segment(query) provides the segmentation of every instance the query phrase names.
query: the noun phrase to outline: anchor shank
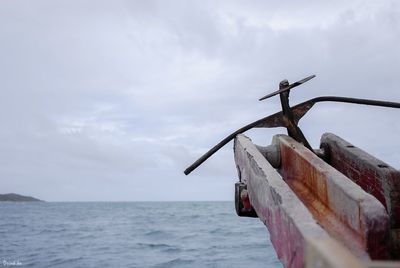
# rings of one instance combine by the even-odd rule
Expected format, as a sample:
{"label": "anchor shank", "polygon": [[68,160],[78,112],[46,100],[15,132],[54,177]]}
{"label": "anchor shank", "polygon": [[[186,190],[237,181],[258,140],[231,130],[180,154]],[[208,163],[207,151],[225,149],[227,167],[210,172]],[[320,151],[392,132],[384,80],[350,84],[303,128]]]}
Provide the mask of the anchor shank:
{"label": "anchor shank", "polygon": [[[301,143],[306,147],[312,151],[313,151],[311,147],[311,146],[307,140],[299,127],[297,126],[293,113],[289,104],[289,98],[290,90],[286,90],[288,91],[281,92],[280,95],[281,107],[282,105],[283,120],[287,129],[288,135],[293,138],[297,141]],[[287,80],[283,80],[279,85],[280,89],[287,87],[288,87],[289,84]]]}

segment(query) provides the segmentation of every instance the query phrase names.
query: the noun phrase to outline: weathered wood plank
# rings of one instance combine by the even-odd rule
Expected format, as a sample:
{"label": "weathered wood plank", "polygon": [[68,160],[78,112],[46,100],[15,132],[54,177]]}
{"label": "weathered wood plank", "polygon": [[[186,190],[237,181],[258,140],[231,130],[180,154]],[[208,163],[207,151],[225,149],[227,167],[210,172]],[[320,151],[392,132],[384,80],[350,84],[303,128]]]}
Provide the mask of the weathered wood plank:
{"label": "weathered wood plank", "polygon": [[389,218],[383,205],[375,198],[361,189],[358,185],[326,163],[305,147],[286,135],[279,135],[274,138],[279,141],[281,153],[281,165],[279,171],[284,179],[310,211],[317,220],[330,235],[341,241],[357,256],[361,258],[367,258],[364,253],[367,252],[372,259],[388,259],[388,249],[387,240],[389,233]]}
{"label": "weathered wood plank", "polygon": [[308,239],[307,243],[306,258],[306,268],[342,268],[346,267],[357,268],[365,268],[367,267],[365,262],[362,262],[352,254],[351,254],[349,250],[344,247],[336,241],[330,238],[326,239]]}
{"label": "weathered wood plank", "polygon": [[385,163],[337,136],[330,133],[325,133],[321,139],[321,147],[325,150],[327,157],[326,161],[335,168],[353,181],[366,191],[376,197],[386,208],[390,218],[391,240],[392,253],[395,257],[400,258],[400,171],[399,171]]}
{"label": "weathered wood plank", "polygon": [[400,268],[400,262],[386,261],[362,261],[355,257],[351,252],[336,241],[332,239],[308,239],[307,243],[305,268],[342,268],[346,267],[357,268]]}
{"label": "weathered wood plank", "polygon": [[247,183],[247,187],[252,205],[256,211],[258,216],[268,228],[270,233],[270,237],[279,258],[286,267],[304,267],[305,263],[304,257],[306,246],[306,238],[312,238],[319,239],[328,237],[328,234],[321,228],[308,210],[303,204],[278,173],[260,153],[250,139],[242,135],[238,135],[235,140],[234,150],[235,152],[235,161],[238,168],[239,175],[243,181]]}

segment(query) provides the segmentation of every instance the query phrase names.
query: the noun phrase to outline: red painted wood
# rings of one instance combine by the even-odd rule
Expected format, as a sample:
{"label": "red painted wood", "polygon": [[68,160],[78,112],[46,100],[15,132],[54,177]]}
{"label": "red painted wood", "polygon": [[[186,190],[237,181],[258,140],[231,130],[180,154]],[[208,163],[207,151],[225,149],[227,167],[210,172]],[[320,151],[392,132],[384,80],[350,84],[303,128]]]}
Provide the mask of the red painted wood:
{"label": "red painted wood", "polygon": [[306,206],[317,220],[330,235],[343,242],[352,252],[360,257],[363,257],[363,252],[367,252],[372,259],[388,259],[388,251],[389,218],[384,207],[376,198],[362,190],[359,186],[354,183],[348,178],[326,163],[309,150],[291,138],[284,135],[279,135],[279,139],[281,154],[281,165],[279,170],[282,176],[299,198]]}
{"label": "red painted wood", "polygon": [[301,268],[305,266],[305,253],[308,239],[324,239],[328,238],[328,234],[319,226],[309,211],[285,182],[279,174],[260,153],[251,140],[243,135],[238,135],[235,140],[234,151],[235,149],[235,160],[241,180],[247,184],[247,188],[251,203],[261,221],[268,227],[272,243],[276,251],[278,257],[285,267]]}
{"label": "red painted wood", "polygon": [[376,197],[386,208],[390,218],[390,222],[392,246],[392,253],[394,258],[400,258],[400,172],[382,161],[374,157],[337,136],[333,134],[327,133],[321,137],[321,148],[324,148],[327,155],[327,162],[339,171],[356,183],[367,192]]}

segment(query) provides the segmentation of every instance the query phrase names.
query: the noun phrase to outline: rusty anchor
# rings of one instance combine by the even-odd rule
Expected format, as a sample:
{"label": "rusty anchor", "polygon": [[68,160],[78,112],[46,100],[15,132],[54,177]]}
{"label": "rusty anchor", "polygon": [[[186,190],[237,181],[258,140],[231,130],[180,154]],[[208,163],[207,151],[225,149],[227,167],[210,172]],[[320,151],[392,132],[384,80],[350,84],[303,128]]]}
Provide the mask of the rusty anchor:
{"label": "rusty anchor", "polygon": [[204,154],[184,171],[184,174],[188,175],[221,148],[237,136],[237,135],[253,128],[263,128],[286,127],[289,136],[293,138],[318,155],[318,153],[313,150],[298,125],[299,120],[317,103],[322,102],[337,102],[354,104],[376,106],[394,108],[400,108],[400,103],[394,102],[355,98],[332,96],[326,96],[316,97],[291,107],[289,103],[289,98],[290,90],[310,80],[316,76],[312,75],[291,84],[286,79],[280,82],[278,90],[259,99],[261,101],[279,94],[281,103],[282,111],[276,113],[260,119],[249,124],[235,131],[221,141]]}

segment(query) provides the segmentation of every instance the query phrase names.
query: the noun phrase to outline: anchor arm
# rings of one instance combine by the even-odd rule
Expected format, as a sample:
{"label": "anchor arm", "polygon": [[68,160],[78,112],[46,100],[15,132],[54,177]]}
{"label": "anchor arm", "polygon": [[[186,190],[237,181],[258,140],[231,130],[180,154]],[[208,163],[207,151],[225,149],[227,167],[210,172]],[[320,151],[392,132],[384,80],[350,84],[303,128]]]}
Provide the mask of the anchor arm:
{"label": "anchor arm", "polygon": [[396,102],[383,101],[366,99],[346,97],[332,96],[322,96],[311,99],[292,107],[292,110],[294,117],[295,122],[298,122],[316,103],[323,102],[336,102],[354,104],[362,105],[375,106],[391,108],[400,108],[400,103]]}
{"label": "anchor arm", "polygon": [[229,135],[212,148],[197,160],[184,171],[184,174],[187,175],[191,173],[195,169],[221,148],[233,139],[238,135],[250,129],[259,127],[268,128],[283,126],[282,116],[282,112],[279,112],[264,118],[260,119],[249,124],[237,130]]}

